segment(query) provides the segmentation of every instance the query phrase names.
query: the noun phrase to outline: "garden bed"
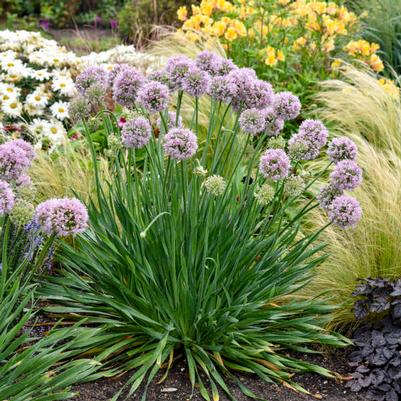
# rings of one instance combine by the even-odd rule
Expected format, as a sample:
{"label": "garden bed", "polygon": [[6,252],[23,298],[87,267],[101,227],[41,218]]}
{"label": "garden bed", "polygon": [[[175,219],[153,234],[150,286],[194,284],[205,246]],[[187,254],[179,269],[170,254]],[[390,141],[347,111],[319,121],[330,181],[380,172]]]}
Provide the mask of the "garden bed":
{"label": "garden bed", "polygon": [[[240,378],[242,382],[256,394],[270,401],[296,401],[320,399],[330,401],[364,401],[367,397],[353,393],[347,388],[345,380],[331,380],[316,374],[302,374],[295,376],[295,381],[301,385],[315,396],[304,395],[282,386],[275,384],[267,384],[254,376],[241,374]],[[184,363],[179,363],[173,367],[167,379],[162,384],[157,384],[158,380],[154,380],[148,389],[148,401],[202,401],[203,399],[197,390],[191,399],[191,388],[188,378],[188,373]],[[73,390],[80,394],[72,401],[109,401],[131,376],[127,375],[119,378],[98,381],[75,386]],[[308,356],[308,361],[321,365],[338,373],[346,378],[352,370],[347,364],[346,359],[347,351],[338,351],[329,355],[318,355]],[[237,401],[247,401],[252,399],[244,395],[233,383],[232,390]],[[140,401],[143,393],[143,389],[127,399],[127,401]],[[221,394],[220,401],[230,401],[227,396]]]}

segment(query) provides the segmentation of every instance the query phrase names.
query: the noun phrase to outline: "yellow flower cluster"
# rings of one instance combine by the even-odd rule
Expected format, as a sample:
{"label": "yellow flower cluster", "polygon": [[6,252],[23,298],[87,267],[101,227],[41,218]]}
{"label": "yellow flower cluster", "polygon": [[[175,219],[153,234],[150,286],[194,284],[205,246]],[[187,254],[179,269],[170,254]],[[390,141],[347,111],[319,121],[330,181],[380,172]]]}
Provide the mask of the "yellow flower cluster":
{"label": "yellow flower cluster", "polygon": [[382,78],[378,80],[379,84],[382,86],[386,93],[387,93],[390,95],[395,98],[399,98],[400,94],[400,89],[392,80],[384,78]]}
{"label": "yellow flower cluster", "polygon": [[379,44],[374,43],[370,43],[365,40],[359,40],[355,41],[352,41],[347,44],[344,49],[348,54],[362,60],[368,64],[374,71],[379,72],[384,69],[384,65],[381,59],[376,53],[380,48]]}
{"label": "yellow flower cluster", "polygon": [[[353,33],[357,28],[359,21],[358,16],[346,8],[331,1],[305,0],[274,0],[263,6],[256,0],[202,0],[199,6],[191,5],[191,16],[187,15],[189,10],[185,7],[180,7],[177,12],[178,19],[183,21],[182,30],[194,41],[199,40],[200,36],[196,33],[202,33],[219,38],[225,46],[238,40],[245,46],[251,45],[256,49],[259,56],[267,66],[274,66],[285,59],[284,52],[289,56],[293,56],[288,50],[292,49],[293,53],[302,55],[295,56],[306,62],[318,55],[326,58],[335,56],[336,49],[340,51],[344,42],[343,38]],[[344,50],[351,56],[365,62],[376,72],[381,71],[384,67],[380,58],[376,53],[379,46],[363,41],[351,41]]]}

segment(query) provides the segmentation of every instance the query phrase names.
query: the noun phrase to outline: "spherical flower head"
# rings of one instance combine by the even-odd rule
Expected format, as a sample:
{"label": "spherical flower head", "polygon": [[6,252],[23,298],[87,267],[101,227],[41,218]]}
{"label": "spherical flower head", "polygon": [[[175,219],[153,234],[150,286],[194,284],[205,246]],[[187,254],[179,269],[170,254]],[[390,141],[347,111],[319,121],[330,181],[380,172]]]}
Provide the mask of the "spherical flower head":
{"label": "spherical flower head", "polygon": [[7,182],[0,180],[0,215],[9,214],[13,209],[15,202],[15,196],[10,185]]}
{"label": "spherical flower head", "polygon": [[261,110],[254,108],[248,109],[243,111],[240,116],[239,121],[240,127],[243,132],[247,134],[256,135],[264,131],[266,123],[265,122],[265,113]]}
{"label": "spherical flower head", "polygon": [[22,199],[18,199],[15,204],[10,215],[10,218],[14,225],[19,226],[19,227],[24,226],[29,223],[32,219],[34,214],[34,206],[29,201]]}
{"label": "spherical flower head", "polygon": [[151,113],[155,113],[160,112],[165,109],[168,105],[169,97],[170,95],[169,88],[165,85],[155,81],[150,82],[145,84],[139,89],[137,99],[138,103]]}
{"label": "spherical flower head", "polygon": [[19,146],[12,141],[0,145],[0,179],[7,181],[17,180],[21,174],[23,174],[30,165],[31,161],[27,156],[26,152]]}
{"label": "spherical flower head", "polygon": [[283,129],[284,127],[284,120],[280,118],[278,118],[273,108],[271,107],[267,107],[269,108],[263,109],[263,111],[265,118],[265,125],[264,130],[267,135],[271,137],[278,136]]}
{"label": "spherical flower head", "polygon": [[191,67],[185,76],[182,81],[182,87],[185,92],[192,96],[197,97],[202,95],[208,91],[210,84],[210,75],[206,72],[197,67]]}
{"label": "spherical flower head", "polygon": [[318,157],[320,152],[319,148],[314,147],[312,143],[306,139],[298,133],[293,135],[288,142],[288,150],[290,155],[292,159],[297,160],[312,160]]}
{"label": "spherical flower head", "polygon": [[213,175],[209,177],[203,182],[203,185],[207,192],[211,195],[215,197],[221,196],[225,191],[227,187],[227,184],[224,178],[218,175]]}
{"label": "spherical flower head", "polygon": [[221,64],[222,58],[215,53],[207,50],[200,52],[196,57],[195,62],[197,67],[203,71],[213,76],[218,74]]}
{"label": "spherical flower head", "polygon": [[10,142],[13,143],[24,151],[27,158],[31,161],[34,159],[35,155],[35,151],[32,145],[24,140],[20,139],[16,139]]}
{"label": "spherical flower head", "polygon": [[171,58],[167,61],[166,68],[173,90],[182,89],[183,84],[183,80],[186,76],[190,68],[194,67],[195,65],[194,61],[193,61],[187,57],[183,56],[176,56]]}
{"label": "spherical flower head", "polygon": [[244,99],[243,103],[246,108],[252,108],[263,109],[268,107],[272,105],[274,97],[274,92],[271,84],[265,81],[259,80],[258,79],[250,82],[250,84],[245,88]]}
{"label": "spherical flower head", "polygon": [[167,126],[167,130],[165,130],[164,124],[160,116],[157,120],[157,125],[160,130],[165,131],[172,130],[170,129],[176,128],[180,128],[184,125],[183,124],[181,116],[178,116],[178,122],[177,119],[176,112],[170,111],[169,111],[165,117],[165,119]]}
{"label": "spherical flower head", "polygon": [[77,199],[72,199],[64,198],[62,199],[51,199],[42,203],[37,206],[34,216],[34,220],[40,227],[45,234],[50,235],[55,235],[59,237],[64,237],[73,236],[83,232],[88,228],[88,215],[86,207]]}
{"label": "spherical flower head", "polygon": [[125,69],[129,69],[131,67],[127,64],[115,64],[112,69],[108,74],[108,87],[111,88],[113,87],[115,79],[119,74],[121,72]]}
{"label": "spherical flower head", "polygon": [[193,132],[188,129],[180,128],[174,128],[165,135],[163,147],[166,154],[170,156],[172,159],[179,160],[184,160],[188,159],[193,156],[196,152],[198,148],[197,137]]}
{"label": "spherical flower head", "polygon": [[95,112],[96,112],[103,108],[106,100],[106,91],[103,85],[95,84],[94,84],[86,90],[86,95],[85,97],[88,101],[90,105],[92,110],[90,111]]}
{"label": "spherical flower head", "polygon": [[143,77],[136,69],[131,67],[127,67],[122,70],[115,78],[112,90],[114,100],[118,103],[124,106],[129,108],[133,106],[136,100],[139,88],[143,85],[144,81]]}
{"label": "spherical flower head", "polygon": [[350,196],[345,195],[341,195],[334,199],[332,203],[328,212],[329,219],[336,225],[343,229],[354,227],[360,220],[362,216],[362,210],[360,205],[358,201],[354,198]]}
{"label": "spherical flower head", "polygon": [[279,136],[277,137],[273,137],[269,139],[267,143],[267,147],[271,149],[285,149],[286,143],[285,139],[283,137]]}
{"label": "spherical flower head", "polygon": [[290,92],[281,92],[274,95],[273,106],[274,110],[277,116],[285,121],[290,120],[297,118],[300,113],[301,108],[301,104],[299,98]]}
{"label": "spherical flower head", "polygon": [[318,120],[314,120],[309,119],[309,120],[304,120],[299,129],[299,134],[304,140],[309,141],[311,145],[317,149],[321,149],[327,143],[328,131],[322,122]]}
{"label": "spherical flower head", "polygon": [[77,76],[75,84],[78,90],[81,94],[85,94],[88,88],[95,84],[102,86],[106,90],[108,86],[108,72],[103,68],[99,66],[91,66],[86,69],[80,74]]}
{"label": "spherical flower head", "polygon": [[229,79],[225,76],[216,76],[211,79],[208,92],[211,97],[215,100],[220,101],[227,103],[231,102],[232,97],[231,96],[232,91],[233,93],[232,84]]}
{"label": "spherical flower head", "polygon": [[[241,109],[246,100],[249,93],[251,93],[254,82],[257,78],[254,70],[249,68],[239,68],[231,71],[227,76],[228,82],[229,82],[230,94],[231,99],[233,99],[233,107],[237,110]],[[253,108],[251,106],[244,108]]]}
{"label": "spherical flower head", "polygon": [[357,156],[357,146],[353,141],[346,137],[341,137],[337,138],[334,138],[330,143],[328,147],[328,154],[329,158],[332,162],[337,163],[343,160],[355,160]]}
{"label": "spherical flower head", "polygon": [[336,188],[331,185],[327,185],[323,187],[322,187],[316,197],[319,203],[320,207],[321,207],[325,210],[328,211],[334,199],[342,195],[343,195],[343,191]]}
{"label": "spherical flower head", "polygon": [[338,162],[330,175],[331,183],[334,187],[340,190],[350,190],[354,189],[360,185],[362,181],[362,169],[358,166],[356,162],[352,160],[343,160]]}
{"label": "spherical flower head", "polygon": [[259,205],[264,206],[268,205],[274,198],[275,194],[274,188],[268,183],[265,183],[261,186],[256,188],[254,192],[254,196],[256,200],[256,201]]}
{"label": "spherical flower head", "polygon": [[302,177],[295,175],[290,175],[285,181],[284,191],[287,196],[291,196],[295,197],[301,195],[303,192],[305,187],[305,183]]}
{"label": "spherical flower head", "polygon": [[220,58],[220,63],[218,71],[218,75],[222,76],[226,76],[227,75],[232,71],[238,68],[231,59]]}
{"label": "spherical flower head", "polygon": [[156,81],[167,86],[170,90],[173,90],[174,88],[170,80],[168,72],[164,69],[164,70],[155,71],[148,76],[149,79],[153,81]]}
{"label": "spherical flower head", "polygon": [[267,149],[261,157],[259,167],[261,173],[264,177],[275,181],[283,179],[287,177],[289,173],[290,167],[290,160],[286,153],[281,149]]}
{"label": "spherical flower head", "polygon": [[79,121],[85,120],[91,115],[92,109],[91,105],[86,97],[82,96],[83,95],[78,95],[71,100],[68,107],[68,111],[71,121],[75,123]]}
{"label": "spherical flower head", "polygon": [[151,137],[151,126],[149,122],[145,117],[139,117],[132,120],[128,120],[124,125],[121,131],[121,141],[123,146],[129,148],[141,148],[148,144]]}

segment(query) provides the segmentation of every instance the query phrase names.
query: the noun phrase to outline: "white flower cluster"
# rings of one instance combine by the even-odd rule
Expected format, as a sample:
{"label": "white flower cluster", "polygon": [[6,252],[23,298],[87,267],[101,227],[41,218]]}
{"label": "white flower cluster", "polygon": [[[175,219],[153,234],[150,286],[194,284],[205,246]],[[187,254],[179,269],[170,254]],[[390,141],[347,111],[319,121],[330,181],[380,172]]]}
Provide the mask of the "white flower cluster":
{"label": "white flower cluster", "polygon": [[136,51],[134,46],[118,46],[110,50],[81,57],[61,46],[55,41],[44,38],[39,32],[18,31],[0,30],[0,120],[3,132],[19,131],[30,137],[36,148],[44,148],[52,150],[62,143],[67,139],[67,131],[70,126],[68,111],[69,101],[76,92],[74,77],[90,65],[101,65],[111,70],[116,63],[126,63],[132,65],[141,70],[144,74],[148,74],[159,68],[165,61],[157,57]]}

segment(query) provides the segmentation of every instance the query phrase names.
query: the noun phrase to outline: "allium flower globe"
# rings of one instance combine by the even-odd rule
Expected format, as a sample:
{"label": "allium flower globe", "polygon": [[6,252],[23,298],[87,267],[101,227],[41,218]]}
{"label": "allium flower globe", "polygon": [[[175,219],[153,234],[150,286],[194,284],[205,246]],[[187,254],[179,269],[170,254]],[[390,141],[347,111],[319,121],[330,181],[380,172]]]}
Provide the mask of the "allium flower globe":
{"label": "allium flower globe", "polygon": [[273,101],[274,95],[273,89],[271,84],[265,81],[256,79],[250,82],[246,89],[246,97],[243,103],[245,108],[252,108],[263,109],[271,106]]}
{"label": "allium flower globe", "polygon": [[88,215],[86,207],[77,199],[72,199],[64,198],[62,199],[51,199],[41,203],[37,206],[34,217],[34,221],[39,225],[44,233],[48,235],[55,235],[59,237],[64,237],[73,236],[83,232],[88,228]]}
{"label": "allium flower globe", "polygon": [[21,174],[30,166],[31,160],[27,156],[26,152],[19,146],[13,141],[10,141],[0,145],[0,179],[7,181],[17,180]]}
{"label": "allium flower globe", "polygon": [[195,62],[187,57],[183,56],[176,56],[171,58],[167,61],[166,68],[171,85],[174,90],[182,89],[183,85],[183,81],[186,76],[191,68],[195,66]]}
{"label": "allium flower globe", "polygon": [[128,108],[133,106],[137,98],[139,88],[143,85],[144,81],[143,77],[136,69],[131,67],[123,68],[116,77],[112,88],[113,96],[114,100],[118,103]]}
{"label": "allium flower globe", "polygon": [[260,160],[259,168],[263,176],[274,181],[280,180],[285,178],[288,176],[290,168],[290,160],[287,154],[281,149],[267,149],[263,154]]}
{"label": "allium flower globe", "polygon": [[90,66],[80,74],[78,76],[76,79],[75,84],[78,90],[81,94],[85,94],[88,88],[94,85],[100,86],[106,91],[108,84],[109,77],[108,76],[108,72],[103,68],[99,66]]}
{"label": "allium flower globe", "polygon": [[277,117],[276,113],[272,107],[269,107],[263,110],[265,119],[265,125],[264,130],[267,135],[271,137],[278,136],[283,129],[284,127],[284,120],[278,117]]}
{"label": "allium flower globe", "polygon": [[165,135],[164,140],[163,146],[165,153],[173,159],[178,160],[185,160],[191,158],[196,152],[198,148],[197,137],[193,132],[188,129],[180,128],[174,128]]}
{"label": "allium flower globe", "polygon": [[256,135],[264,131],[266,123],[265,120],[265,114],[263,110],[252,108],[254,109],[248,109],[242,112],[240,116],[239,121],[240,127],[244,133],[254,135]]}
{"label": "allium flower globe", "polygon": [[279,92],[274,97],[273,104],[273,108],[275,112],[277,117],[282,119],[286,121],[287,120],[292,120],[298,117],[300,113],[301,109],[301,104],[299,98],[290,92]]}
{"label": "allium flower globe", "polygon": [[227,103],[231,102],[231,94],[233,91],[231,88],[231,83],[229,79],[225,76],[218,76],[212,78],[210,83],[208,92],[211,97],[215,100],[220,101]]}
{"label": "allium flower globe", "polygon": [[204,94],[208,91],[210,84],[210,77],[208,73],[196,67],[191,67],[185,76],[182,81],[182,87],[190,96],[198,97]]}
{"label": "allium flower globe", "polygon": [[10,185],[7,182],[0,180],[0,215],[8,214],[11,213],[15,203],[15,196]]}
{"label": "allium flower globe", "polygon": [[321,188],[318,194],[317,195],[317,199],[321,208],[327,211],[328,211],[334,199],[338,197],[339,196],[343,195],[343,191],[336,188],[329,184]]}
{"label": "allium flower globe", "polygon": [[203,182],[203,185],[207,192],[213,196],[217,197],[222,195],[225,191],[227,187],[227,184],[225,180],[222,176],[217,175],[213,175],[209,177]]}
{"label": "allium flower globe", "polygon": [[213,76],[218,74],[221,66],[221,57],[216,54],[216,53],[206,50],[204,51],[199,53],[196,57],[196,58],[195,62],[197,67],[203,71],[204,71]]}
{"label": "allium flower globe", "polygon": [[16,139],[10,142],[21,148],[24,151],[27,158],[31,161],[34,159],[35,155],[35,151],[32,145],[24,140],[20,139]]}
{"label": "allium flower globe", "polygon": [[160,112],[166,108],[168,104],[170,92],[169,93],[169,88],[165,85],[155,81],[150,82],[145,84],[139,89],[137,99],[138,103],[143,106],[145,110],[149,111],[151,113],[155,113]]}
{"label": "allium flower globe", "polygon": [[362,216],[362,210],[360,205],[358,201],[354,198],[350,196],[345,195],[341,195],[333,200],[328,212],[328,216],[333,223],[343,229],[354,227],[358,223]]}
{"label": "allium flower globe", "polygon": [[353,141],[346,137],[341,137],[335,138],[330,142],[328,149],[328,154],[329,158],[332,162],[337,163],[343,160],[355,160],[357,156],[357,146]]}
{"label": "allium flower globe", "polygon": [[143,117],[139,117],[132,120],[128,120],[124,125],[121,131],[121,141],[123,146],[127,148],[141,148],[146,145],[149,141],[151,137],[151,127],[149,121]]}
{"label": "allium flower globe", "polygon": [[354,189],[360,185],[362,181],[362,171],[355,161],[351,160],[343,160],[338,162],[334,169],[330,175],[330,178],[332,186],[340,190],[350,190]]}

